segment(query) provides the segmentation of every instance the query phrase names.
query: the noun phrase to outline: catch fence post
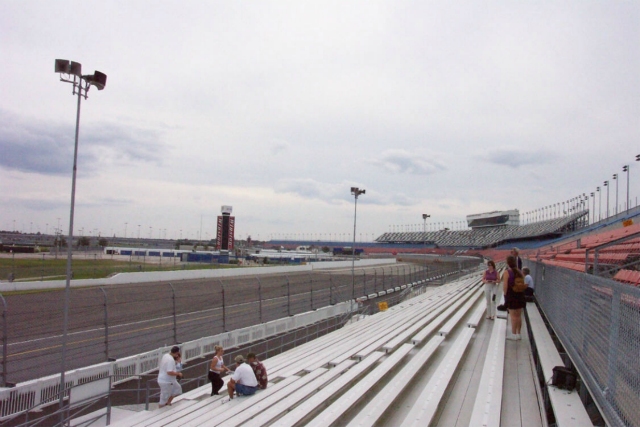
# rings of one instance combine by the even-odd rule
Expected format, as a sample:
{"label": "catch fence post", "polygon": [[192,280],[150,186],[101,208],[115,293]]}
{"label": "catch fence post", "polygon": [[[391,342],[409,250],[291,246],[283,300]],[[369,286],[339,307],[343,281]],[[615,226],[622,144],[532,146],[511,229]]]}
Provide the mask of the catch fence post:
{"label": "catch fence post", "polygon": [[286,280],[287,284],[287,308],[288,316],[291,316],[291,312],[290,295],[290,282],[288,276],[289,275],[285,275]]}
{"label": "catch fence post", "polygon": [[258,281],[258,288],[259,308],[259,322],[262,323],[263,323],[263,317],[262,312],[263,314],[262,307],[262,301],[263,301],[261,289],[261,284],[260,280],[258,276],[256,276],[256,280]]}
{"label": "catch fence post", "polygon": [[377,279],[377,269],[374,268],[374,292],[376,291]]}
{"label": "catch fence post", "polygon": [[2,356],[2,386],[6,388],[7,382],[7,362],[8,342],[7,331],[8,330],[7,323],[7,306],[6,301],[0,293],[0,299],[2,302],[2,323],[3,321],[2,338],[3,349]]}
{"label": "catch fence post", "polygon": [[221,281],[222,305],[222,320],[223,332],[227,332],[226,323],[226,311],[225,294],[224,283]]}
{"label": "catch fence post", "polygon": [[366,288],[366,272],[363,268],[363,295],[367,295]]}
{"label": "catch fence post", "polygon": [[172,291],[173,313],[173,327],[174,339],[174,343],[178,343],[177,332],[177,323],[176,302],[176,298],[175,289],[171,283],[169,283],[169,287],[170,286]]}
{"label": "catch fence post", "polygon": [[100,290],[102,291],[104,298],[104,318],[105,340],[105,351],[106,359],[108,362],[109,358],[109,345],[108,310],[108,303],[107,294],[104,288],[100,286]]}
{"label": "catch fence post", "polygon": [[312,310],[314,309],[313,300],[313,278],[311,274],[309,274],[310,288],[310,309]]}

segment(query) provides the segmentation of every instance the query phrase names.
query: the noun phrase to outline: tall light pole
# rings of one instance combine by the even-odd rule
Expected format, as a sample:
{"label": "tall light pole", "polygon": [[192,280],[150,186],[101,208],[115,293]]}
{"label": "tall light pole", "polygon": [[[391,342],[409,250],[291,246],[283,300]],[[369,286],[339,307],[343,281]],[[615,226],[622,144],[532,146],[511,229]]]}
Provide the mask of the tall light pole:
{"label": "tall light pole", "polygon": [[125,240],[127,236],[127,224],[129,223],[125,222],[124,236]]}
{"label": "tall light pole", "polygon": [[353,236],[352,259],[352,298],[355,299],[355,254],[356,250],[355,245],[356,228],[357,208],[357,201],[359,196],[366,193],[366,189],[360,189],[357,187],[351,187],[351,194],[354,195],[355,200],[354,205],[354,231]]}
{"label": "tall light pole", "polygon": [[602,220],[601,219],[601,196],[600,187],[598,186],[596,190],[598,192],[599,206],[598,217],[598,221]]}
{"label": "tall light pole", "polygon": [[595,223],[595,193],[593,192],[590,193],[593,202],[592,217],[592,224]]}
{"label": "tall light pole", "polygon": [[619,182],[618,178],[618,174],[613,174],[613,178],[616,182],[616,206],[615,213],[617,216],[619,208],[618,205],[618,182]]}
{"label": "tall light pole", "polygon": [[609,181],[607,180],[608,181],[604,181],[604,186],[607,187],[607,196],[606,213],[606,218],[610,217],[609,216]]}
{"label": "tall light pole", "polygon": [[60,399],[60,407],[64,407],[64,400],[66,387],[65,382],[66,358],[66,352],[68,333],[68,315],[70,295],[70,283],[72,271],[72,247],[75,201],[79,131],[81,104],[81,99],[84,97],[86,101],[90,85],[95,85],[99,91],[105,88],[107,76],[103,73],[96,71],[91,75],[82,75],[80,63],[67,60],[55,59],[55,72],[60,75],[60,80],[72,84],[73,88],[72,94],[77,96],[77,106],[75,134],[73,168],[72,171],[72,182],[69,225],[67,247],[66,281],[65,288],[63,315],[63,334],[61,354]]}
{"label": "tall light pole", "polygon": [[629,200],[629,165],[625,165],[624,167],[623,165],[623,172],[626,172],[627,174],[627,187],[626,206],[627,213],[628,213],[630,205]]}
{"label": "tall light pole", "polygon": [[427,266],[426,247],[426,220],[431,216],[427,214],[422,214],[423,222],[423,238],[425,253],[424,252],[425,262],[425,271],[426,273]]}

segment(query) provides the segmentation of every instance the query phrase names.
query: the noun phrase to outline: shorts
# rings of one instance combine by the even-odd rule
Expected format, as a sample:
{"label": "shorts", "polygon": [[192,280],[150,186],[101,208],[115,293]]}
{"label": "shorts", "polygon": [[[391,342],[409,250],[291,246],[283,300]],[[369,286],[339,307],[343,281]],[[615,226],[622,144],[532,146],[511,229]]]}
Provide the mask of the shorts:
{"label": "shorts", "polygon": [[257,386],[255,387],[248,386],[241,384],[235,384],[235,389],[238,395],[251,395],[255,394],[255,393],[258,388]]}
{"label": "shorts", "polygon": [[524,293],[522,293],[521,297],[511,296],[508,295],[506,299],[506,307],[511,310],[520,309],[524,308],[526,305],[526,301],[524,297]]}
{"label": "shorts", "polygon": [[176,396],[182,394],[182,389],[180,384],[177,381],[169,383],[158,383],[160,387],[160,398],[159,405],[165,405],[171,396]]}

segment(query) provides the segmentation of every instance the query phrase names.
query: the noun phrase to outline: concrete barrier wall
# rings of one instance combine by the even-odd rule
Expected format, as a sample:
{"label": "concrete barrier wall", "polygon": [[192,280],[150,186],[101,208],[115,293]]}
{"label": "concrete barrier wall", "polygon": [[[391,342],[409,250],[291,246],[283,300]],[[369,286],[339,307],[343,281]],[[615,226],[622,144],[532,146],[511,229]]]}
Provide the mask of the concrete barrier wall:
{"label": "concrete barrier wall", "polygon": [[[253,276],[269,274],[277,274],[296,273],[322,269],[343,268],[352,266],[352,261],[331,261],[323,262],[319,261],[297,266],[246,267],[203,270],[182,270],[154,272],[121,273],[108,278],[100,279],[93,279],[71,280],[71,287],[85,287],[154,282],[168,282],[172,281],[245,276],[249,275]],[[0,293],[19,291],[32,290],[60,289],[65,287],[66,280],[54,280],[52,281],[17,282],[10,283],[6,282],[0,283]],[[355,267],[392,264],[396,263],[395,257],[388,259],[364,259],[356,260]]]}

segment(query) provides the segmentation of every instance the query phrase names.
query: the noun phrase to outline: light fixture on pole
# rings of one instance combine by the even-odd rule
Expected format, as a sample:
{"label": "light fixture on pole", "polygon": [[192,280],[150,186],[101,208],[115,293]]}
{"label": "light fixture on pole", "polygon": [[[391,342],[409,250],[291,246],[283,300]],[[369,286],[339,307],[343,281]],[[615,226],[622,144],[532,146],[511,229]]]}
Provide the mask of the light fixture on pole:
{"label": "light fixture on pole", "polygon": [[69,225],[67,247],[66,279],[63,314],[63,334],[61,356],[60,399],[60,407],[64,407],[64,400],[66,387],[65,383],[66,357],[66,349],[68,334],[68,314],[70,295],[70,288],[72,256],[73,233],[77,165],[79,128],[81,105],[81,98],[87,99],[88,92],[92,84],[99,90],[103,90],[106,84],[107,75],[96,70],[92,75],[82,75],[80,63],[59,59],[55,59],[55,72],[60,75],[60,80],[64,82],[71,83],[73,87],[73,95],[77,95],[77,107],[75,133],[74,154],[72,176],[72,182]]}
{"label": "light fixture on pole", "polygon": [[355,299],[355,254],[356,250],[355,245],[356,225],[357,211],[357,201],[359,196],[366,193],[366,189],[360,189],[357,187],[351,187],[351,194],[354,195],[355,200],[354,207],[354,231],[353,236],[352,259],[352,298]]}

